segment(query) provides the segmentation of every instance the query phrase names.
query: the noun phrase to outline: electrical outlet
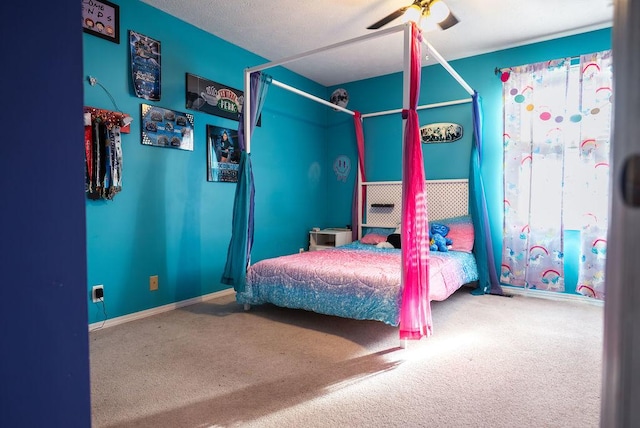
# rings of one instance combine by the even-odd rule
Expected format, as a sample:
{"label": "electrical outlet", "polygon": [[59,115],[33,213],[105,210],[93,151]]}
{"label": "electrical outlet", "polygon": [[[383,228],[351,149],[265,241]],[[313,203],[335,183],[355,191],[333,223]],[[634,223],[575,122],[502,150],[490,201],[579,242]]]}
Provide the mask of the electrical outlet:
{"label": "electrical outlet", "polygon": [[158,290],[158,276],[156,275],[154,275],[149,277],[149,287],[150,291],[153,291]]}
{"label": "electrical outlet", "polygon": [[101,301],[104,301],[104,286],[102,285],[96,285],[92,287],[92,302],[97,303]]}

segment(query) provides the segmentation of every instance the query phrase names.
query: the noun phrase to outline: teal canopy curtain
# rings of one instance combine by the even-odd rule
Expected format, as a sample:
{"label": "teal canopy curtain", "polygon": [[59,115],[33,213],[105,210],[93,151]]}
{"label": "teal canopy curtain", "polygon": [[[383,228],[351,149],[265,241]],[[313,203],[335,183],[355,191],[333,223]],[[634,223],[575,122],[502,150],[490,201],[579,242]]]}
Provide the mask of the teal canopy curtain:
{"label": "teal canopy curtain", "polygon": [[482,118],[481,101],[478,93],[474,91],[472,98],[473,102],[473,136],[470,175],[469,185],[471,202],[470,207],[474,223],[475,239],[474,252],[478,266],[479,276],[479,284],[472,294],[503,294],[499,281],[496,268],[487,207],[485,191],[481,169],[482,161]]}
{"label": "teal canopy curtain", "polygon": [[240,115],[238,129],[238,141],[241,152],[238,175],[238,180],[235,194],[232,218],[232,234],[228,249],[226,262],[221,282],[233,286],[235,291],[240,292],[245,291],[246,279],[246,271],[250,262],[250,256],[253,243],[254,227],[254,198],[255,192],[250,154],[246,152],[244,121],[244,115],[248,113],[250,117],[250,128],[251,136],[259,117],[265,100],[268,88],[271,82],[271,77],[260,72],[253,72],[250,79],[250,112],[242,111]]}

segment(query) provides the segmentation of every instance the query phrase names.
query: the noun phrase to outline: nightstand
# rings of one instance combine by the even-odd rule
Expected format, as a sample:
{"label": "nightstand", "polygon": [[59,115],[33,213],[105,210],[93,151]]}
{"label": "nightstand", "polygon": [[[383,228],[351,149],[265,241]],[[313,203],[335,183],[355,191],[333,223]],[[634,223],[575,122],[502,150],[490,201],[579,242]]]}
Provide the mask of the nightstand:
{"label": "nightstand", "polygon": [[331,248],[338,247],[352,242],[352,230],[345,230],[325,229],[323,230],[310,232],[309,247],[309,251],[321,250]]}

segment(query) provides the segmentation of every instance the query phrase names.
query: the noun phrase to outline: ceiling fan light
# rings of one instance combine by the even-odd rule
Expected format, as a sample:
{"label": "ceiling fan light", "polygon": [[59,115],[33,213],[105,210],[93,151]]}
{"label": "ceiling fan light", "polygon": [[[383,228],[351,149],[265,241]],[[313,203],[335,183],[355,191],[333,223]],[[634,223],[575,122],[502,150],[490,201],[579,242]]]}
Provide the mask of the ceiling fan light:
{"label": "ceiling fan light", "polygon": [[448,17],[450,13],[450,9],[448,7],[444,2],[439,0],[436,0],[429,5],[429,15],[434,19],[437,24],[443,21]]}
{"label": "ceiling fan light", "polygon": [[438,22],[432,17],[424,14],[420,22],[420,28],[421,28],[423,32],[428,32],[440,29]]}
{"label": "ceiling fan light", "polygon": [[419,23],[422,13],[421,7],[416,4],[413,4],[404,12],[403,19],[404,22],[408,22],[412,21],[417,23],[418,21]]}

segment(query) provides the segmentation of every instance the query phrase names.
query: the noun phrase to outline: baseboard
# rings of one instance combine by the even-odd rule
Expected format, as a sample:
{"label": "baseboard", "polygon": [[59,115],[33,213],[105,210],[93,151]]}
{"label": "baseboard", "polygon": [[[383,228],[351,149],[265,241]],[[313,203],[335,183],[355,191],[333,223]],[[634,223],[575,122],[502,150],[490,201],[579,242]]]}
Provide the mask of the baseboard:
{"label": "baseboard", "polygon": [[169,304],[141,311],[126,315],[89,324],[89,331],[110,327],[137,320],[169,311],[221,297],[233,294],[236,292],[232,288],[224,290]]}
{"label": "baseboard", "polygon": [[535,290],[505,285],[501,285],[502,288],[505,295],[516,295],[528,297],[541,298],[550,300],[579,302],[599,306],[604,306],[604,301],[587,297],[581,295],[558,292],[555,292],[543,290]]}

